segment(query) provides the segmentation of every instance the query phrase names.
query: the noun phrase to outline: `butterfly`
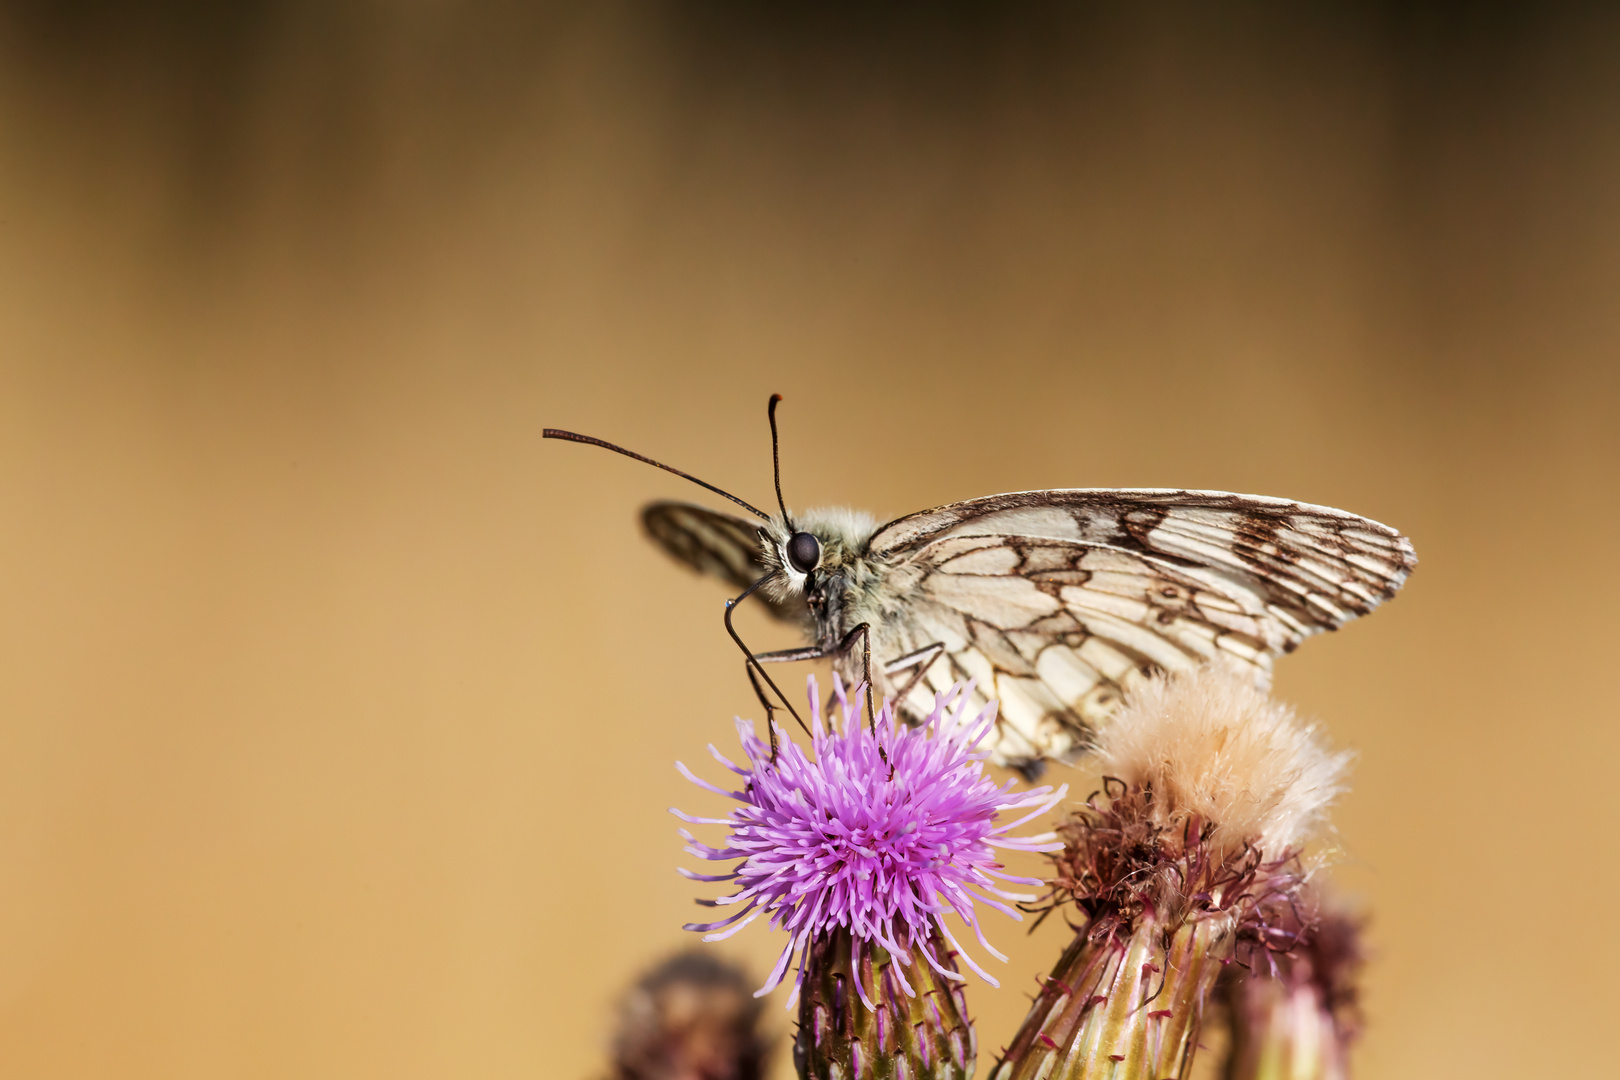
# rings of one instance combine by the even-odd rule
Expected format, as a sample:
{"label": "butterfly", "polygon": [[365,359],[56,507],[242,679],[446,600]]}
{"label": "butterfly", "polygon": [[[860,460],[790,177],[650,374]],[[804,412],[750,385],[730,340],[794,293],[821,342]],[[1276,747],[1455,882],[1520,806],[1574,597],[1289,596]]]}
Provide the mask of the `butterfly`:
{"label": "butterfly", "polygon": [[[1386,525],[1341,510],[1264,496],[1177,489],[1052,489],[992,495],[928,509],[884,523],[847,509],[788,513],[776,476],[780,515],[766,513],[692,476],[602,441],[548,428],[545,436],[594,443],[679,474],[750,510],[755,522],[685,502],[656,501],[642,510],[648,536],[682,563],[764,598],[775,616],[805,629],[805,647],[749,656],[751,675],[761,662],[830,658],[846,683],[869,679],[875,697],[891,700],[913,722],[930,715],[935,694],[972,679],[976,707],[999,700],[998,720],[987,747],[992,761],[1035,775],[1045,760],[1073,761],[1137,682],[1155,672],[1187,670],[1217,659],[1236,664],[1268,687],[1273,660],[1316,633],[1336,629],[1393,596],[1416,565],[1411,541]],[[769,410],[776,453],[775,395]]]}

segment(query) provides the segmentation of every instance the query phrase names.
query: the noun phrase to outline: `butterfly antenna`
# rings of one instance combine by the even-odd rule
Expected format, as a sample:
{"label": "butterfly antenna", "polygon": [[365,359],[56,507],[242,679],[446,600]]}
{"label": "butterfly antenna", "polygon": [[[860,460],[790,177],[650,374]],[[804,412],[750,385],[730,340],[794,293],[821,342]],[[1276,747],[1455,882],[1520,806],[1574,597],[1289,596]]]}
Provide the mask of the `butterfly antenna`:
{"label": "butterfly antenna", "polygon": [[782,395],[772,393],[768,406],[768,417],[771,430],[772,442],[773,470],[775,489],[779,505],[782,511],[784,523],[789,534],[795,531],[783,499],[780,480],[779,439],[776,418],[776,406],[783,400]]}
{"label": "butterfly antenna", "polygon": [[756,673],[775,693],[806,735],[812,734],[807,726],[790,701],[765,671],[758,659],[744,642],[733,626],[732,619],[733,612],[738,605],[774,575],[766,574],[733,599],[728,599],[725,606],[724,623],[727,633],[743,652],[751,672]]}
{"label": "butterfly antenna", "polygon": [[684,478],[744,508],[767,522],[771,520],[768,514],[734,495],[678,469],[603,440],[559,429],[545,428],[542,437],[566,440],[601,447],[664,470]]}

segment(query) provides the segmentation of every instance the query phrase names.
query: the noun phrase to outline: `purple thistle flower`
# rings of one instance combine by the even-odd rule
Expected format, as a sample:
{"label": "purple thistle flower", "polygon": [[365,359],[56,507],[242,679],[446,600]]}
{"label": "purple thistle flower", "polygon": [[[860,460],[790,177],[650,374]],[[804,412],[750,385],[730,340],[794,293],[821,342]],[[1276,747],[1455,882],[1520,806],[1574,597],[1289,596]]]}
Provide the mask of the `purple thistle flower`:
{"label": "purple thistle flower", "polygon": [[[945,925],[945,915],[955,912],[993,956],[1007,960],[987,942],[975,912],[976,900],[1021,921],[1010,902],[1034,898],[998,888],[997,882],[1039,886],[1041,880],[1004,874],[994,850],[1051,851],[1062,847],[1053,834],[1016,838],[1006,834],[1047,811],[1066,796],[1067,786],[1012,793],[1013,780],[999,786],[983,772],[988,753],[976,749],[994,724],[994,701],[973,719],[966,719],[966,691],[961,683],[936,698],[933,714],[919,728],[897,723],[889,703],[876,715],[875,733],[860,720],[864,687],[850,701],[834,677],[843,723],[830,731],[822,719],[816,680],[809,678],[814,760],[777,725],[780,749],[774,762],[751,721],[736,721],[750,769],[737,766],[709,747],[716,760],[747,780],[741,791],[729,792],[700,779],[679,761],[676,766],[689,781],[742,803],[723,818],[698,818],[670,811],[687,823],[723,825],[731,830],[725,847],[709,847],[682,828],[689,854],[711,860],[743,860],[730,874],[702,875],[681,869],[682,875],[697,881],[737,881],[738,891],[708,904],[740,908],[721,922],[687,925],[710,941],[729,937],[766,912],[774,927],[787,930],[790,938],[757,997],[779,986],[795,953],[801,958],[788,1008],[798,999],[809,943],[838,928],[849,929],[856,949],[877,944],[904,966],[914,952],[944,978],[961,980],[935,953],[936,932],[988,983],[1000,985],[965,953]],[[998,826],[998,813],[1027,810],[1017,821]],[[857,979],[857,992],[869,1009],[873,1004]],[[896,969],[904,993],[915,993]]]}

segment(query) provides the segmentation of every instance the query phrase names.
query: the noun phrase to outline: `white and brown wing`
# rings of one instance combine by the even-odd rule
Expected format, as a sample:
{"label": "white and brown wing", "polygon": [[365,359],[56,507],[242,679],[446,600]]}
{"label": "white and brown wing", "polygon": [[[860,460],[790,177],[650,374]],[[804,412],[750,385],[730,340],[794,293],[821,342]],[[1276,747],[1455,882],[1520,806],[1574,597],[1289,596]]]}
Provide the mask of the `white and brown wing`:
{"label": "white and brown wing", "polygon": [[1416,563],[1409,540],[1384,525],[1342,511],[1276,499],[1203,491],[1078,489],[999,495],[924,511],[882,526],[870,540],[867,554],[885,573],[890,612],[874,634],[874,679],[892,695],[912,684],[904,703],[910,713],[927,715],[934,693],[965,677],[1002,704],[994,760],[1023,767],[1042,757],[1071,759],[1116,706],[1122,691],[1147,672],[1189,668],[1215,657],[1227,657],[1251,668],[1258,682],[1269,682],[1271,660],[1316,632],[1335,629],[1393,595]]}
{"label": "white and brown wing", "polygon": [[[719,577],[739,590],[747,588],[767,572],[761,553],[760,529],[757,523],[688,503],[660,501],[649,504],[642,510],[642,523],[649,537],[675,558],[696,570]],[[794,599],[781,605],[765,601],[777,618],[802,625],[807,616],[802,600]]]}

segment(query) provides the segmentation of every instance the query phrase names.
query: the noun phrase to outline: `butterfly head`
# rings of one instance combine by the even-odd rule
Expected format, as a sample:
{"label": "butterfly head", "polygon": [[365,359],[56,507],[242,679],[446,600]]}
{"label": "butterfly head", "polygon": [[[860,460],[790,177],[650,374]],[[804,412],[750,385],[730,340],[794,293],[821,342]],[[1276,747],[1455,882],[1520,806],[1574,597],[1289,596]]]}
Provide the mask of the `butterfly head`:
{"label": "butterfly head", "polygon": [[[819,620],[836,605],[850,584],[870,575],[861,573],[866,546],[876,530],[876,522],[867,515],[841,509],[810,511],[797,518],[789,513],[782,495],[778,436],[775,413],[781,395],[771,395],[767,410],[772,434],[773,477],[780,515],[771,515],[736,496],[687,473],[604,440],[558,429],[545,428],[543,436],[599,446],[680,476],[739,505],[763,521],[758,528],[760,561],[767,572],[761,591],[775,602],[802,596]],[[690,554],[681,554],[686,561],[694,561]]]}
{"label": "butterfly head", "polygon": [[831,583],[847,581],[855,573],[870,538],[876,530],[876,521],[868,515],[845,509],[806,511],[793,517],[791,527],[781,518],[773,519],[761,529],[763,562],[772,575],[765,588],[775,600],[802,594],[813,602]]}

